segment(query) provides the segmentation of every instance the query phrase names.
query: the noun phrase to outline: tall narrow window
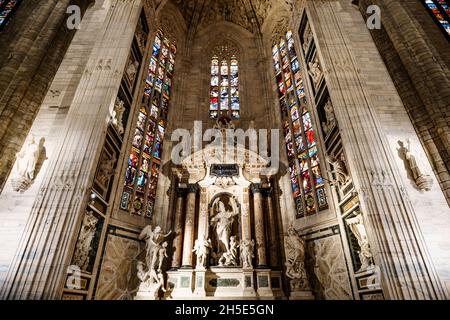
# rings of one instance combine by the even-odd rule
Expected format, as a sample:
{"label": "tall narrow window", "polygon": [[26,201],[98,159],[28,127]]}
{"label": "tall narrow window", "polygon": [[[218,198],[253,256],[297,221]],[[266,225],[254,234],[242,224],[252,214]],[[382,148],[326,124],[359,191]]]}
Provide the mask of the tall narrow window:
{"label": "tall narrow window", "polygon": [[219,115],[225,114],[229,116],[233,119],[240,119],[239,74],[238,60],[235,55],[227,56],[228,50],[224,49],[227,47],[222,47],[223,55],[213,55],[211,62],[211,72],[210,95],[210,118],[215,119],[219,117]]}
{"label": "tall narrow window", "polygon": [[22,0],[0,0],[0,29],[1,31],[8,22],[14,13],[16,11]]}
{"label": "tall narrow window", "polygon": [[425,0],[424,2],[429,10],[433,14],[434,18],[438,21],[440,25],[449,36],[450,34],[450,9],[448,0]]}
{"label": "tall narrow window", "polygon": [[170,101],[176,51],[176,46],[172,43],[159,30],[154,41],[152,55],[150,59],[143,99],[134,133],[130,155],[126,172],[125,183],[120,205],[121,209],[130,211],[134,214],[151,218],[155,201],[159,173],[161,166],[161,159],[162,147],[166,130],[168,110]]}
{"label": "tall narrow window", "polygon": [[292,189],[297,209],[297,216],[302,217],[314,214],[328,207],[323,178],[319,164],[318,149],[311,117],[306,104],[306,98],[302,75],[291,31],[288,31],[278,42],[274,44],[272,49],[278,94],[282,117],[284,134],[287,152]]}

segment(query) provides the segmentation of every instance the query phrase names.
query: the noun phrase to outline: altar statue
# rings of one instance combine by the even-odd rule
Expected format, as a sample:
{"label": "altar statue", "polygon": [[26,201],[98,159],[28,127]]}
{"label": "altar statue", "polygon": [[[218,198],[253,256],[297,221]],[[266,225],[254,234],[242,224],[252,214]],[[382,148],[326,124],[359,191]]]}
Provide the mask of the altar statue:
{"label": "altar statue", "polygon": [[217,236],[219,240],[225,248],[225,252],[228,252],[230,248],[229,241],[230,238],[232,225],[234,221],[234,216],[238,215],[237,207],[233,206],[233,210],[231,211],[226,210],[225,205],[220,199],[216,205],[218,213],[211,219],[211,224],[215,227]]}
{"label": "altar statue", "polygon": [[288,234],[284,237],[284,241],[286,253],[286,276],[291,279],[290,284],[292,291],[303,290],[309,290],[309,283],[305,267],[305,242],[298,234],[292,225],[288,229]]}
{"label": "altar statue", "polygon": [[171,230],[167,234],[163,234],[161,227],[157,226],[153,231],[151,225],[149,225],[144,228],[139,236],[139,240],[146,240],[146,262],[148,270],[150,271],[155,269],[156,264],[160,262],[158,258],[162,244],[167,237],[171,234]]}

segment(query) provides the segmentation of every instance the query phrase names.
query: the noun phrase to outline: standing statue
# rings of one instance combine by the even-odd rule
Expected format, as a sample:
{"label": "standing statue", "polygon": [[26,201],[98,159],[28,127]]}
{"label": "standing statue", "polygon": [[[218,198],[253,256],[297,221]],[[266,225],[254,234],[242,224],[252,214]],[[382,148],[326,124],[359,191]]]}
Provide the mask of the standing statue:
{"label": "standing statue", "polygon": [[254,248],[255,244],[254,240],[242,239],[240,245],[240,253],[241,253],[240,257],[242,262],[243,268],[250,269],[254,268],[253,267],[252,260],[254,257]]}
{"label": "standing statue", "polygon": [[305,242],[297,233],[292,224],[288,229],[288,234],[284,238],[284,242],[286,253],[286,276],[291,279],[290,284],[292,291],[302,291],[309,290],[310,287],[305,267]]}
{"label": "standing statue", "polygon": [[29,180],[33,180],[35,172],[36,166],[39,156],[40,151],[39,144],[35,140],[34,135],[31,135],[27,143],[20,152],[16,154],[17,158],[16,163],[16,174],[20,177]]}
{"label": "standing statue", "polygon": [[196,268],[206,268],[207,264],[207,259],[211,245],[211,240],[209,239],[196,239],[195,241],[194,248],[192,251],[196,253],[197,259]]}
{"label": "standing statue", "polygon": [[326,122],[322,122],[322,126],[325,134],[325,136],[334,128],[336,124],[336,120],[334,111],[333,106],[331,100],[328,100],[324,107]]}
{"label": "standing statue", "polygon": [[309,69],[309,73],[312,78],[314,85],[317,85],[319,82],[322,76],[322,72],[320,68],[319,60],[316,58],[313,63],[312,61],[308,63]]}
{"label": "standing statue", "polygon": [[168,258],[167,249],[168,243],[164,240],[171,234],[170,230],[166,235],[162,232],[161,227],[157,226],[153,231],[151,225],[147,225],[142,231],[139,236],[139,240],[146,240],[146,260],[145,264],[148,270],[144,270],[144,262],[138,262],[137,267],[137,275],[141,282],[136,298],[145,297],[143,298],[158,299],[159,297],[159,291],[161,290],[165,293],[164,282],[164,276],[162,270],[162,266],[165,258]]}
{"label": "standing statue", "polygon": [[167,234],[163,234],[161,227],[157,226],[153,231],[151,225],[149,225],[144,228],[139,236],[139,240],[146,240],[146,262],[148,270],[154,270],[157,263],[160,263],[158,258],[161,247],[162,242],[171,234],[171,230]]}
{"label": "standing statue", "polygon": [[346,184],[349,179],[349,175],[345,163],[342,158],[337,158],[331,155],[327,155],[326,159],[330,164],[333,168],[332,173],[336,176],[336,180],[333,181],[332,184],[336,184],[337,181],[341,186]]}
{"label": "standing statue", "polygon": [[429,175],[423,174],[418,166],[415,156],[411,153],[410,140],[407,138],[406,143],[400,140],[398,142],[400,148],[397,149],[401,157],[410,171],[413,179],[417,187],[422,190],[429,191],[431,188],[431,179]]}
{"label": "standing statue", "polygon": [[111,123],[112,125],[121,136],[124,133],[123,118],[124,113],[126,109],[125,110],[124,102],[119,98],[117,98],[115,103],[114,108],[111,114]]}
{"label": "standing statue", "polygon": [[358,215],[352,218],[347,219],[346,222],[352,232],[358,240],[358,244],[360,248],[359,254],[359,258],[361,263],[361,266],[357,272],[361,272],[365,271],[370,268],[373,264],[372,254],[367,236],[366,230],[363,223],[363,217],[360,212]]}
{"label": "standing statue", "polygon": [[73,264],[77,265],[80,269],[86,271],[89,265],[89,254],[92,249],[92,241],[95,235],[97,228],[98,219],[94,216],[92,211],[85,212],[85,214],[76,247],[75,253],[73,259]]}
{"label": "standing statue", "polygon": [[227,211],[224,204],[221,200],[217,200],[219,201],[214,203],[218,213],[211,219],[211,223],[216,229],[216,233],[219,240],[224,247],[225,248],[224,252],[228,252],[230,248],[229,246],[229,242],[231,230],[232,225],[234,221],[234,216],[238,215],[237,207],[233,206],[233,211]]}

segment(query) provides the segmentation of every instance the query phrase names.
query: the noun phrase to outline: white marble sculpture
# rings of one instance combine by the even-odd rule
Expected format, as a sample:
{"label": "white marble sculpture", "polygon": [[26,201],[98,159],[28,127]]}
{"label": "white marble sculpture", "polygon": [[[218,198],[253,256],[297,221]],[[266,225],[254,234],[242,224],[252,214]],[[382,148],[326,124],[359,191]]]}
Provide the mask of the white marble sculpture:
{"label": "white marble sculpture", "polygon": [[227,210],[224,203],[218,198],[213,204],[213,208],[217,211],[216,215],[211,218],[211,225],[215,228],[218,240],[219,240],[225,249],[224,252],[228,252],[230,248],[229,243],[231,232],[232,225],[234,221],[234,217],[239,213],[234,199],[230,197],[230,202],[232,206],[232,210]]}
{"label": "white marble sculpture", "polygon": [[166,234],[163,234],[161,227],[157,226],[152,231],[152,227],[153,226],[149,225],[144,228],[139,236],[139,240],[146,240],[146,262],[148,270],[153,270],[157,269],[157,264],[159,264],[159,257],[160,249],[162,248],[162,244],[166,238],[170,235],[172,231],[170,231]]}
{"label": "white marble sculpture", "polygon": [[124,102],[119,98],[117,98],[111,116],[111,123],[112,125],[121,136],[124,133],[123,118],[124,113],[126,109],[125,110]]}
{"label": "white marble sculpture", "polygon": [[347,168],[342,156],[339,158],[329,155],[326,158],[327,162],[333,167],[332,171],[337,179],[331,182],[334,184],[339,183],[341,186],[346,184],[349,180],[349,176]]}
{"label": "white marble sculpture", "polygon": [[363,217],[361,213],[360,213],[354,217],[347,219],[346,222],[352,232],[358,240],[358,244],[360,248],[359,255],[361,266],[357,272],[363,272],[372,267],[373,263],[372,254],[367,236],[366,230],[363,221]]}
{"label": "white marble sculpture", "polygon": [[211,240],[209,239],[197,239],[195,240],[194,249],[191,251],[195,252],[197,259],[196,264],[196,268],[199,269],[206,269],[207,264],[207,260],[211,246]]}
{"label": "white marble sculpture", "polygon": [[315,62],[310,62],[308,63],[309,69],[309,74],[311,75],[314,85],[318,85],[322,76],[322,71],[321,71],[319,62],[317,58],[313,61]]}
{"label": "white marble sculpture", "polygon": [[292,225],[288,229],[288,234],[284,238],[284,242],[286,253],[286,276],[291,279],[290,281],[291,291],[305,291],[310,289],[310,287],[305,267],[305,242],[298,234]]}
{"label": "white marble sculpture", "polygon": [[26,143],[20,152],[16,154],[16,162],[14,170],[14,175],[12,181],[13,189],[16,191],[22,191],[26,190],[35,178],[35,171],[36,167],[39,157],[40,151],[40,147],[38,142],[36,142],[34,135],[30,135],[30,136]]}
{"label": "white marble sculpture", "polygon": [[80,269],[86,271],[88,267],[89,263],[89,254],[92,249],[92,241],[95,235],[97,227],[98,219],[94,216],[92,211],[88,211],[85,215],[83,221],[78,240],[76,247],[75,253],[73,259],[73,264],[77,265]]}
{"label": "white marble sculpture", "polygon": [[326,122],[322,122],[322,125],[325,135],[328,135],[335,126],[336,124],[336,120],[333,106],[331,100],[328,100],[324,107]]}
{"label": "white marble sculpture", "polygon": [[253,267],[252,259],[254,258],[254,248],[255,244],[254,240],[242,239],[240,245],[240,256],[242,264],[244,269],[252,269]]}
{"label": "white marble sculpture", "polygon": [[[164,240],[171,234],[170,230],[166,235],[162,232],[161,227],[157,226],[153,231],[151,225],[147,225],[142,231],[139,236],[139,240],[146,240],[146,263],[140,262],[137,265],[137,276],[141,281],[138,293],[137,294],[137,298],[144,297],[151,299],[158,299],[160,289],[164,292],[167,290],[164,287],[164,277],[162,267],[164,260],[168,258],[167,251],[168,242]],[[145,265],[146,270],[143,269]]]}
{"label": "white marble sculpture", "polygon": [[405,162],[408,169],[411,173],[413,179],[416,185],[420,190],[429,191],[431,188],[431,183],[432,181],[429,175],[423,173],[419,167],[415,157],[411,152],[411,147],[410,140],[406,138],[406,142],[399,140],[398,143],[400,148],[397,149],[401,156]]}
{"label": "white marble sculpture", "polygon": [[239,242],[238,242],[236,237],[231,235],[230,240],[229,251],[228,251],[224,253],[223,254],[219,260],[219,266],[237,266],[238,262],[238,252]]}

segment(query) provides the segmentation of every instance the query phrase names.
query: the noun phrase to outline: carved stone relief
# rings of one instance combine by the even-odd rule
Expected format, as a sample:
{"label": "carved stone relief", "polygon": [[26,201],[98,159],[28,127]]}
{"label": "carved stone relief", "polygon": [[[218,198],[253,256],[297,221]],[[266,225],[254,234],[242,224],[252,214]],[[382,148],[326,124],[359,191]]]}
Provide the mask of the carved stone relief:
{"label": "carved stone relief", "polygon": [[307,242],[308,259],[306,264],[309,272],[311,285],[317,299],[336,300],[349,300],[353,299],[349,277],[339,236],[336,235]]}

